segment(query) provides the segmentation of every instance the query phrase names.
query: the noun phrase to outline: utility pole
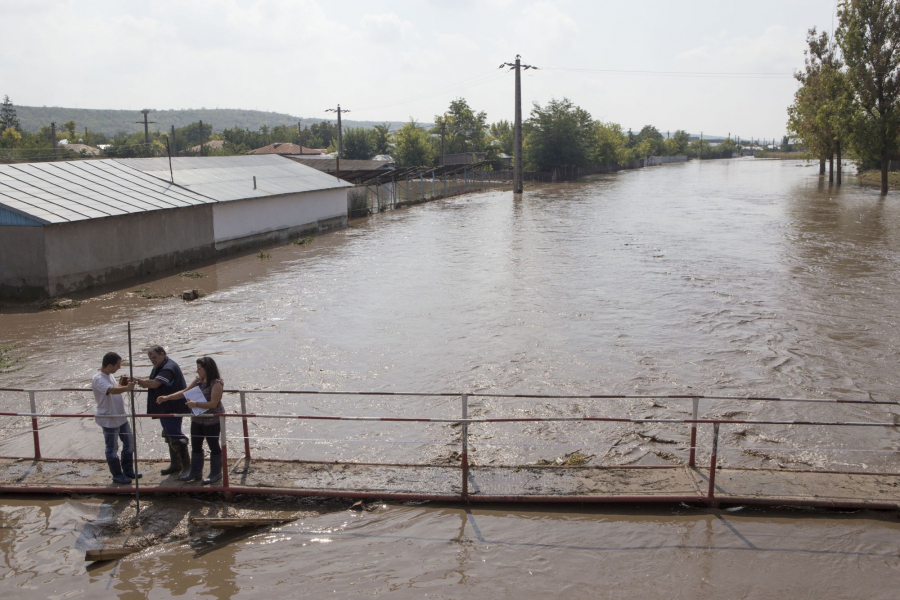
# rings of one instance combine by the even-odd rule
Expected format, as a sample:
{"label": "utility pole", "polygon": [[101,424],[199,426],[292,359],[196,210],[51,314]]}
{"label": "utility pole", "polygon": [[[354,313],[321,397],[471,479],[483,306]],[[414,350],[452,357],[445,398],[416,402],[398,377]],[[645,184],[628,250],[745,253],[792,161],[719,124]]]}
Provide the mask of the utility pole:
{"label": "utility pole", "polygon": [[144,109],[140,112],[143,114],[143,121],[135,122],[137,124],[143,124],[145,133],[145,144],[149,145],[150,141],[149,136],[149,124],[156,122],[149,122],[148,117],[150,110],[148,109]]}
{"label": "utility pole", "polygon": [[58,152],[56,134],[56,127],[55,122],[51,122],[51,138],[54,157],[55,161],[58,157]]}
{"label": "utility pole", "polygon": [[701,130],[699,141],[698,156],[698,160],[702,160],[702,152],[703,134]]}
{"label": "utility pole", "polygon": [[170,158],[172,153],[177,153],[176,141],[175,134],[175,127],[173,124],[171,127],[171,147]]}
{"label": "utility pole", "polygon": [[199,155],[203,157],[203,143],[204,145],[203,137],[204,139],[203,130],[203,124],[202,120],[199,120],[199,132],[200,146],[200,150]]}
{"label": "utility pole", "polygon": [[338,151],[336,165],[336,171],[337,177],[340,177],[340,160],[342,156],[342,127],[341,116],[342,112],[352,112],[346,109],[341,109],[340,104],[338,104],[336,109],[326,109],[325,112],[337,112],[338,134]]}
{"label": "utility pole", "polygon": [[298,144],[300,152],[299,152],[301,156],[303,153],[302,130],[302,121],[298,121]]}
{"label": "utility pole", "polygon": [[522,122],[521,99],[521,69],[538,69],[534,66],[521,64],[521,57],[517,54],[515,59],[515,63],[502,63],[499,68],[510,67],[510,70],[515,70],[515,114],[514,137],[514,159],[513,192],[521,194],[523,191],[524,170],[522,156]]}

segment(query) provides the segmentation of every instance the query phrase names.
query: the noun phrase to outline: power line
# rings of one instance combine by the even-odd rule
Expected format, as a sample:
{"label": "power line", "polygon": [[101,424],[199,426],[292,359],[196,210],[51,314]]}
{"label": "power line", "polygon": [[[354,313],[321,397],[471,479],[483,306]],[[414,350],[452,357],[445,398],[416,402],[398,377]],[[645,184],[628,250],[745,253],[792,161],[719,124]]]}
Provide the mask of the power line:
{"label": "power line", "polygon": [[565,67],[546,67],[541,70],[554,71],[591,72],[610,74],[688,77],[735,78],[793,78],[795,73],[779,72],[715,72],[693,71],[661,71],[643,70],[609,69],[573,68]]}

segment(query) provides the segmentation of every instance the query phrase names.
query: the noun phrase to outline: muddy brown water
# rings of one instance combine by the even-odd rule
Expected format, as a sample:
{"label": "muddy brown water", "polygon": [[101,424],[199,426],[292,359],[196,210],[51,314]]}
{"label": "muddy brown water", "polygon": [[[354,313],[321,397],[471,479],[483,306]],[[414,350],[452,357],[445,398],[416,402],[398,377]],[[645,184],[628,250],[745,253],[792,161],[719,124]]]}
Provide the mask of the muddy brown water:
{"label": "muddy brown water", "polygon": [[[520,200],[505,192],[476,194],[377,215],[310,243],[269,249],[269,259],[250,255],[195,267],[204,278],[163,277],[83,297],[79,307],[51,312],[7,305],[0,312],[0,344],[13,344],[18,370],[0,375],[0,387],[84,387],[106,350],[127,353],[125,321],[132,321],[135,349],[161,342],[189,373],[199,355],[215,356],[228,388],[442,392],[708,394],[897,399],[898,293],[900,289],[900,206],[893,191],[886,199],[853,184],[831,189],[804,163],[744,159],[665,166],[575,183],[532,188]],[[0,597],[88,596],[165,597],[186,592],[215,597],[303,592],[342,596],[392,593],[399,597],[766,597],[894,597],[898,576],[898,520],[893,514],[751,509],[711,511],[688,508],[464,508],[429,505],[375,505],[356,512],[341,503],[277,506],[226,505],[215,499],[148,501],[145,518],[157,522],[156,545],[117,563],[84,569],[83,549],[119,541],[108,527],[132,510],[123,499],[0,499],[0,546],[6,567]],[[473,459],[482,464],[521,464],[581,451],[596,464],[658,464],[684,461],[689,431],[681,425],[531,423],[470,426]],[[445,461],[458,450],[459,430],[450,426],[257,420],[250,424],[253,452],[270,457],[415,462]],[[895,429],[733,425],[723,426],[718,455],[726,465],[896,472],[900,435]],[[248,410],[266,413],[457,417],[461,409],[457,398],[249,395]],[[689,401],[657,399],[620,401],[472,398],[470,416],[594,415],[683,419],[690,413]],[[893,422],[894,407],[703,401],[703,416]],[[301,520],[275,528],[242,534],[185,530],[186,514],[291,510]],[[42,449],[47,456],[101,456],[103,446],[93,421],[41,420]],[[32,442],[26,419],[5,419],[0,454],[28,455]],[[91,408],[89,394],[39,394],[41,411],[72,412]],[[139,429],[142,457],[162,457],[155,423],[142,422]],[[162,296],[193,287],[207,294],[193,303],[132,293],[140,287]],[[0,392],[0,410],[27,411],[27,395]],[[701,427],[699,460],[707,460],[711,432]],[[149,372],[149,362],[138,352],[135,372]],[[237,410],[237,396],[227,395],[226,408]]]}

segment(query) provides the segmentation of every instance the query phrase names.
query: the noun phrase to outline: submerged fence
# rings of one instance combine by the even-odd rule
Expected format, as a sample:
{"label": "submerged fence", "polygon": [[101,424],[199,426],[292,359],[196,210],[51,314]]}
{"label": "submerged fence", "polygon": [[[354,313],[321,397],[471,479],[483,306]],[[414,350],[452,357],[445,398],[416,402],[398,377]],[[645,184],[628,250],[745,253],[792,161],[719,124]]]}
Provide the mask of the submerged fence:
{"label": "submerged fence", "polygon": [[447,176],[427,176],[427,172],[413,177],[408,176],[387,181],[361,185],[349,191],[349,217],[356,218],[417,203],[478,191],[493,189],[502,189],[506,181],[496,176],[495,172],[487,170],[465,170],[460,173]]}
{"label": "submerged fence", "polygon": [[[292,420],[341,422],[432,423],[451,425],[458,428],[460,438],[438,443],[459,447],[460,492],[458,496],[447,492],[427,494],[379,494],[384,497],[409,497],[455,499],[465,501],[470,500],[469,481],[471,436],[470,427],[493,423],[519,424],[544,422],[577,423],[615,423],[648,424],[657,423],[683,426],[689,436],[685,466],[698,468],[698,427],[709,427],[710,444],[704,448],[709,453],[706,502],[715,504],[715,480],[722,443],[719,428],[730,425],[795,426],[841,428],[876,427],[897,429],[900,425],[897,421],[846,421],[700,418],[700,402],[737,401],[763,403],[814,403],[878,406],[899,406],[900,402],[863,400],[760,397],[661,395],[562,395],[528,394],[380,392],[356,392],[289,390],[226,390],[226,394],[239,397],[241,411],[220,416],[224,479],[221,485],[206,489],[229,492],[234,490],[229,481],[228,441],[233,435],[226,426],[228,421],[240,420],[242,435],[235,436],[242,441],[243,460],[249,463],[253,458],[249,425],[250,420]],[[373,396],[459,399],[458,417],[435,418],[431,417],[364,416],[300,414],[268,414],[247,411],[248,397],[268,395]],[[606,416],[568,416],[470,417],[468,404],[474,398],[506,400],[539,399],[554,401],[672,400],[686,403],[691,418],[637,418]],[[24,412],[0,412],[1,417],[30,419],[34,459],[42,459],[38,418],[61,419],[92,419],[95,415],[83,413],[41,413],[37,411],[37,394],[76,392],[92,393],[88,388],[39,389],[0,388],[0,392],[27,394],[28,410]],[[886,453],[898,454],[895,450],[856,448],[818,448],[824,451]],[[426,467],[435,465],[412,464],[362,463],[349,461],[342,464]],[[678,465],[640,466],[616,465],[616,468],[672,468]],[[135,418],[150,418],[162,416],[191,416],[135,414]],[[815,470],[816,473],[855,473],[851,471]],[[515,496],[503,497],[514,502]],[[476,444],[490,444],[476,439]],[[454,465],[438,465],[446,468]],[[603,465],[589,465],[598,468]]]}

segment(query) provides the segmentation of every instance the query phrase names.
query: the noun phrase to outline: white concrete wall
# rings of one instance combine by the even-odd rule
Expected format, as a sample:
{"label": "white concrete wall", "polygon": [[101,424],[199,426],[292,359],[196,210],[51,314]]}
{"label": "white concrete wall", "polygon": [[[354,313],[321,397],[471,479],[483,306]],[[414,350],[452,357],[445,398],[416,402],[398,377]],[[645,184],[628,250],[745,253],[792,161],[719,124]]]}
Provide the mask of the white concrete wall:
{"label": "white concrete wall", "polygon": [[318,222],[347,216],[347,188],[332,189],[272,197],[220,202],[213,205],[213,217],[215,241],[218,247],[222,243],[276,231],[304,226],[314,227]]}

